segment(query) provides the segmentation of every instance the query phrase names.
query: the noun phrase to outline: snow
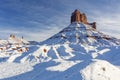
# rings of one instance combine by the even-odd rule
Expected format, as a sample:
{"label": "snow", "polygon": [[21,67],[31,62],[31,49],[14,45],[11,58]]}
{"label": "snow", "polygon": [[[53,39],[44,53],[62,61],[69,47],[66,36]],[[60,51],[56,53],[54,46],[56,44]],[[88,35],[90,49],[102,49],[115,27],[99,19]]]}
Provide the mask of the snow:
{"label": "snow", "polygon": [[0,40],[0,45],[4,45],[8,44],[8,41],[6,40]]}
{"label": "snow", "polygon": [[58,51],[57,53],[56,47],[53,47],[53,49],[57,57],[57,58],[61,60],[61,56],[60,58]]}
{"label": "snow", "polygon": [[15,63],[1,62],[3,63],[0,63],[0,79],[6,78],[14,76],[19,75],[23,73],[29,72],[29,71],[33,70],[33,67],[29,65],[31,64],[25,63],[23,64]]}
{"label": "snow", "polygon": [[91,64],[86,67],[86,68],[81,71],[80,71],[83,77],[83,80],[120,80],[120,69],[109,63],[110,62],[99,60],[94,61],[92,64]]}
{"label": "snow", "polygon": [[98,52],[99,54],[103,54],[109,51],[110,51],[110,49],[106,49],[108,48],[104,49]]}
{"label": "snow", "polygon": [[0,56],[0,79],[5,80],[41,80],[70,80],[118,80],[120,79],[119,74],[120,76],[120,41],[117,39],[104,34],[94,29],[89,25],[88,25],[81,23],[72,23],[61,31],[50,38],[42,42],[37,44],[31,45],[25,40],[23,38],[11,37],[7,40],[0,40],[0,49],[1,47]]}
{"label": "snow", "polygon": [[16,58],[17,57],[21,56],[20,52],[19,54],[13,55],[10,57],[9,58],[7,61],[9,62],[13,62]]}
{"label": "snow", "polygon": [[73,50],[72,47],[71,49],[67,43],[65,46],[64,44],[65,50],[65,52],[69,53],[71,57],[75,56],[76,55],[72,54]]}
{"label": "snow", "polygon": [[61,71],[59,72],[64,71],[77,64],[81,62],[79,61],[74,61],[76,62],[70,61],[62,61],[61,63],[55,66],[48,67],[46,70],[55,71]]}
{"label": "snow", "polygon": [[97,51],[92,53],[92,57],[95,58],[100,54],[102,55],[103,54],[111,50],[107,48],[104,49],[99,51]]}

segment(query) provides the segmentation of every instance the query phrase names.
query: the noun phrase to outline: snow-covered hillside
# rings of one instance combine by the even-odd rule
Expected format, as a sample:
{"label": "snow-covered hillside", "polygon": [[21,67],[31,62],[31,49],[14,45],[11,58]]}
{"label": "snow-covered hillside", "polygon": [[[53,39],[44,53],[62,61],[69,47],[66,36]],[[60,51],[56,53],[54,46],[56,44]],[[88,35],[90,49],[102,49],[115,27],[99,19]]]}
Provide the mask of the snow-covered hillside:
{"label": "snow-covered hillside", "polygon": [[69,25],[69,26],[65,28],[57,34],[53,36],[47,40],[42,43],[47,44],[53,45],[51,44],[55,45],[56,44],[73,43],[77,43],[78,45],[78,43],[91,45],[98,46],[108,46],[106,45],[111,46],[120,44],[120,40],[115,38],[108,35],[106,35],[100,32],[95,29],[90,25],[89,25],[82,23],[73,22],[73,23]]}
{"label": "snow-covered hillside", "polygon": [[[26,46],[28,50],[26,51],[21,52],[21,53],[16,51],[20,49],[14,50],[12,49],[16,46],[15,45],[11,45],[8,49],[4,49],[7,51],[3,52],[1,50],[0,57],[0,79],[5,80],[74,80],[119,80],[120,78],[120,41],[117,39],[113,37],[104,34],[100,32],[88,25],[81,23],[76,23],[74,22],[64,29],[50,38],[44,41],[39,45],[40,44],[29,45],[24,45],[22,44],[20,48],[26,50]],[[11,42],[15,42],[10,39],[9,40],[5,40],[1,41],[1,45],[3,45],[11,41]]]}
{"label": "snow-covered hillside", "polygon": [[14,35],[10,35],[10,37],[8,39],[4,40],[0,40],[0,61],[1,63],[4,59],[4,61],[7,60],[13,62],[13,61],[16,57],[13,58],[13,54],[15,56],[19,56],[22,54],[20,53],[27,52],[28,51],[28,47],[26,46],[30,43],[28,41],[22,38],[19,38]]}

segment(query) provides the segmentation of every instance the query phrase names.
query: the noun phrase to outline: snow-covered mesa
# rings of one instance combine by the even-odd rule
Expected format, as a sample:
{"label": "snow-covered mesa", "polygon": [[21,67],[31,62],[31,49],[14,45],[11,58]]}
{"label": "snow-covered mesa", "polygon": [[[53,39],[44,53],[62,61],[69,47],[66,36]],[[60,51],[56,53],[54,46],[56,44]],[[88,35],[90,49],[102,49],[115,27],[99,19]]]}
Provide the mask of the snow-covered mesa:
{"label": "snow-covered mesa", "polygon": [[61,31],[48,39],[38,44],[31,44],[27,41],[22,38],[16,38],[12,34],[8,40],[0,40],[0,79],[3,80],[120,80],[120,40],[115,38],[108,35],[106,35],[94,29],[89,25],[81,23],[76,23],[74,22],[67,27],[65,28]]}

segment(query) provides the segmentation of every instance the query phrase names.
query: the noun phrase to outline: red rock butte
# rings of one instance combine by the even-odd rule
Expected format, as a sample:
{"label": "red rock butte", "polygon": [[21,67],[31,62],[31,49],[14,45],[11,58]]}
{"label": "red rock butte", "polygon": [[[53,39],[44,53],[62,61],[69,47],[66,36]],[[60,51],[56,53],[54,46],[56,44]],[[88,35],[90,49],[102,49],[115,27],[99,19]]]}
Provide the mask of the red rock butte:
{"label": "red rock butte", "polygon": [[76,9],[72,14],[71,17],[71,24],[73,22],[82,23],[90,25],[95,29],[96,29],[96,22],[90,23],[87,21],[87,18],[85,13],[81,13],[80,11]]}

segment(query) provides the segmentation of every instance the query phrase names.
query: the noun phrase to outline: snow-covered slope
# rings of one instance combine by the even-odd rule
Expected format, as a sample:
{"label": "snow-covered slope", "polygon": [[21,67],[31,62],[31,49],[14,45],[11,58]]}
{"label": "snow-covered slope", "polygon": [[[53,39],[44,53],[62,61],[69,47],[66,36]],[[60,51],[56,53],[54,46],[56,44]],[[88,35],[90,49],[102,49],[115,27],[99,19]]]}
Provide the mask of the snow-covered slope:
{"label": "snow-covered slope", "polygon": [[[1,69],[5,69],[6,71],[3,73],[4,77],[0,76],[0,79],[5,80],[41,80],[74,80],[119,80],[120,78],[120,63],[120,41],[117,39],[113,37],[104,34],[91,27],[90,25],[79,23],[74,22],[64,29],[50,38],[44,41],[39,45],[38,44],[34,45],[28,45],[26,46],[30,49],[29,50],[24,52],[18,53],[13,50],[12,54],[6,57],[1,57],[0,60],[2,62],[4,61],[9,63],[12,62],[22,64],[18,71],[11,70],[7,70],[8,69],[12,69],[11,66],[6,66],[6,68],[4,68],[4,64],[0,63],[3,67],[1,67],[0,72],[4,70]],[[30,67],[29,68],[24,70],[23,66],[26,62],[26,67]],[[11,71],[13,73],[11,74],[7,74],[7,71]],[[3,42],[3,44],[5,43],[7,42]],[[3,54],[2,51],[1,54]],[[25,73],[22,72],[25,71]],[[114,75],[116,76],[111,76]]]}
{"label": "snow-covered slope", "polygon": [[54,45],[57,44],[72,43],[76,43],[85,44],[85,43],[90,45],[99,46],[105,46],[103,45],[107,46],[108,44],[108,46],[120,44],[120,40],[117,39],[108,35],[106,35],[100,32],[95,29],[90,25],[85,24],[81,23],[77,23],[75,22],[69,25],[69,26],[65,28],[61,31],[53,36],[47,40],[42,43],[47,44],[51,44],[49,45],[54,44]]}
{"label": "snow-covered slope", "polygon": [[94,62],[86,67],[86,68],[81,71],[83,79],[86,80],[119,80],[120,78],[119,74],[120,76],[120,69],[105,61],[98,60]]}
{"label": "snow-covered slope", "polygon": [[0,40],[0,61],[1,63],[4,59],[4,61],[8,60],[8,61],[12,62],[17,58],[14,56],[21,56],[21,53],[27,52],[28,51],[28,47],[27,47],[29,43],[28,41],[22,38],[15,37],[14,35],[10,35],[10,37],[8,39],[4,40]]}

